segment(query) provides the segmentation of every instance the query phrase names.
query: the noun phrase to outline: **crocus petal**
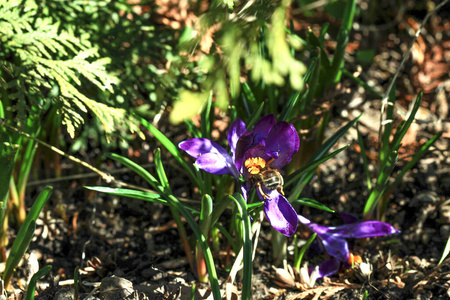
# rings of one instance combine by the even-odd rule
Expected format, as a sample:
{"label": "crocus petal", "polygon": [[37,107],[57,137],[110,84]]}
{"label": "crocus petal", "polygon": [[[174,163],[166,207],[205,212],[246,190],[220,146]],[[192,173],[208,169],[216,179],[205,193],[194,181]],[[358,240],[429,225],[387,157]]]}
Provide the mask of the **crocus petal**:
{"label": "crocus petal", "polygon": [[246,124],[239,118],[237,118],[232,124],[227,134],[227,138],[231,149],[231,152],[234,159],[235,156],[235,152],[238,140],[243,134],[247,133],[246,126]]}
{"label": "crocus petal", "polygon": [[317,234],[327,252],[332,256],[344,262],[348,262],[349,253],[348,244],[344,237],[339,234],[333,233],[329,227],[324,226],[316,224],[312,222],[306,218],[298,214],[298,221],[308,227],[309,229]]}
{"label": "crocus petal", "polygon": [[259,143],[261,139],[266,139],[270,131],[275,124],[276,120],[273,114],[269,114],[260,119],[255,125],[252,131],[255,137],[254,139],[254,143],[257,144]]}
{"label": "crocus petal", "polygon": [[190,155],[195,158],[196,158],[200,155],[208,153],[219,153],[223,155],[227,155],[230,156],[226,150],[222,147],[216,143],[208,139],[204,138],[194,138],[179,143],[179,148],[185,151]]}
{"label": "crocus petal", "polygon": [[254,135],[250,132],[251,133],[246,133],[241,136],[238,141],[236,145],[235,154],[235,165],[238,170],[241,170],[244,162],[244,156],[247,151],[252,148]]}
{"label": "crocus petal", "polygon": [[331,259],[324,261],[320,263],[317,269],[317,279],[323,278],[323,277],[327,276],[327,277],[332,275],[339,271],[341,265],[340,261],[334,258],[331,258]]}
{"label": "crocus petal", "polygon": [[341,219],[343,220],[344,224],[350,224],[359,222],[360,220],[358,216],[354,214],[345,212],[341,212],[340,215]]}
{"label": "crocus petal", "polygon": [[298,224],[297,215],[294,209],[284,196],[278,193],[279,192],[275,190],[269,192],[269,199],[263,200],[262,194],[258,196],[264,201],[264,208],[266,216],[270,223],[272,227],[281,233],[287,236],[291,236],[295,233]]}
{"label": "crocus petal", "polygon": [[195,163],[199,169],[205,170],[206,172],[217,175],[230,174],[237,178],[239,176],[237,172],[234,171],[234,165],[230,165],[230,162],[225,159],[221,154],[213,153],[205,153],[207,154],[200,155],[197,159]]}
{"label": "crocus petal", "polygon": [[354,223],[336,227],[330,227],[328,233],[341,236],[343,238],[363,238],[380,236],[394,234],[401,232],[391,225],[387,223],[379,221],[364,221],[366,222]]}
{"label": "crocus petal", "polygon": [[[196,162],[199,168],[204,170],[213,174],[224,174],[228,173],[232,174],[235,178],[239,178],[239,173],[234,164],[233,160],[226,150],[216,143],[205,138],[195,138],[182,142],[179,144],[179,148],[185,151],[193,157],[198,158]],[[213,166],[217,163],[217,167]],[[200,157],[204,157],[202,158],[199,160]]]}
{"label": "crocus petal", "polygon": [[273,168],[280,169],[284,166],[290,162],[293,154],[298,151],[300,142],[298,134],[296,130],[292,124],[285,122],[279,122],[273,126],[268,135],[266,141],[265,146],[265,150],[267,154],[275,159],[270,166]]}
{"label": "crocus petal", "polygon": [[321,240],[327,252],[332,256],[338,259],[343,262],[347,262],[349,257],[349,250],[347,241],[343,238],[340,238],[329,233],[321,233],[323,234],[318,233],[318,236]]}

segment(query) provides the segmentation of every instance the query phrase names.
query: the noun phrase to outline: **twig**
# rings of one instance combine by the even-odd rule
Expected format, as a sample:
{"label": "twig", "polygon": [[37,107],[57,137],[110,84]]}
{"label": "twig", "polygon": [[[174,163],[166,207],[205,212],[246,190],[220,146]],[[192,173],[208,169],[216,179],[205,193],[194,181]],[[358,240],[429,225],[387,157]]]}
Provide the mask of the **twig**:
{"label": "twig", "polygon": [[31,135],[16,128],[10,125],[6,124],[5,120],[3,118],[0,123],[7,128],[16,132],[46,147],[59,154],[68,158],[73,161],[78,163],[100,175],[107,183],[116,182],[117,180],[110,174],[103,172],[102,171],[83,161],[71,155],[66,153],[59,149],[36,138],[32,137]]}
{"label": "twig", "polygon": [[[10,125],[6,124],[5,119],[0,118],[0,125],[2,125],[9,129],[14,131],[44,146],[61,155],[66,157],[71,160],[91,170],[95,173],[99,175],[108,183],[114,184],[118,187],[125,187],[138,190],[145,192],[152,193],[157,193],[156,191],[148,189],[118,180],[113,176],[109,173],[104,172],[96,168],[88,163],[77,158],[57,148],[38,139],[33,137],[27,133],[20,130]],[[181,197],[177,197],[180,201],[199,204],[200,201],[185,198]],[[33,182],[33,184],[43,183],[48,182],[54,182],[58,179],[50,179],[46,181],[44,179],[43,181]],[[74,175],[63,178],[66,179],[75,179],[80,177],[80,175]],[[82,174],[83,178],[92,176],[92,173],[88,174]],[[123,170],[118,170],[110,173],[118,173]]]}

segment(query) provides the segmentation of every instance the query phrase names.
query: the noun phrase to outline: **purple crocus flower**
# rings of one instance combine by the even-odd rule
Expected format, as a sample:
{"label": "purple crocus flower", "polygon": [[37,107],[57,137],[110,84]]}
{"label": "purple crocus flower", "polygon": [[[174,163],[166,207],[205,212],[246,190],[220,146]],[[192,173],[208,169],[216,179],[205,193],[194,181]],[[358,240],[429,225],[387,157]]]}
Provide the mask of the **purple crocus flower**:
{"label": "purple crocus flower", "polygon": [[231,155],[223,148],[216,143],[205,138],[195,138],[179,143],[180,148],[196,159],[195,165],[199,168],[216,175],[231,174],[237,179],[242,175],[245,180],[241,187],[245,199],[252,188],[256,186],[258,196],[264,203],[264,211],[273,228],[287,236],[291,236],[295,233],[298,222],[296,212],[284,196],[283,187],[283,178],[279,170],[291,161],[292,155],[299,150],[299,136],[293,125],[283,121],[277,123],[273,114],[263,117],[249,133],[246,128],[246,124],[238,118],[232,124],[227,136],[231,151]]}
{"label": "purple crocus flower", "polygon": [[311,231],[315,232],[329,255],[334,257],[321,263],[318,269],[318,278],[331,275],[340,270],[341,263],[348,264],[350,254],[347,239],[350,238],[363,238],[380,236],[399,233],[400,231],[391,225],[387,223],[379,221],[370,221],[358,222],[335,227],[328,227],[317,224],[300,215],[298,215],[299,222],[308,227]]}

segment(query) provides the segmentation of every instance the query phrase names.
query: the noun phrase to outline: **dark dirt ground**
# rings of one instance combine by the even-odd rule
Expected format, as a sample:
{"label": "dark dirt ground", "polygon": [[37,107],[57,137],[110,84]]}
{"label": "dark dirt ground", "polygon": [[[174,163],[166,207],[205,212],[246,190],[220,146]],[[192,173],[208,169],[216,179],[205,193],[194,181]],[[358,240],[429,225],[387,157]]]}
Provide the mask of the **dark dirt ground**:
{"label": "dark dirt ground", "polygon": [[[402,231],[399,235],[351,242],[352,250],[373,266],[373,271],[367,278],[358,267],[318,281],[314,287],[306,288],[294,281],[285,287],[276,284],[271,252],[270,227],[267,221],[263,222],[254,264],[253,299],[362,299],[367,290],[369,299],[450,299],[450,258],[437,266],[450,232],[450,132],[448,98],[450,91],[448,69],[450,58],[449,22],[444,13],[431,19],[400,76],[398,82],[399,111],[406,111],[420,89],[425,91],[423,106],[405,141],[398,168],[426,141],[440,129],[446,132],[432,149],[390,194],[386,220]],[[54,192],[37,225],[36,236],[28,249],[33,255],[18,268],[13,285],[18,292],[9,299],[20,299],[20,288],[24,286],[30,267],[37,260],[40,266],[52,265],[53,269],[38,285],[38,299],[73,299],[73,281],[75,269],[79,265],[80,282],[79,299],[187,299],[195,278],[183,253],[175,224],[167,207],[141,201],[94,193],[84,189],[84,185],[107,185],[70,161],[62,159],[62,177],[48,183],[54,187]],[[356,139],[356,130],[352,129],[336,146],[351,145],[348,149],[322,166],[302,196],[318,200],[338,212],[353,213],[360,216],[368,193],[364,181],[364,170]],[[375,35],[377,48],[374,62],[363,67],[361,78],[377,87],[386,87],[413,35],[411,29],[420,24],[415,16],[406,15],[391,27],[396,34],[387,36],[376,31],[355,31],[348,50],[347,64],[351,70],[357,72],[360,65],[351,52],[351,46],[363,47],[369,36]],[[380,104],[380,100],[348,79],[344,79],[335,100],[343,105],[333,107],[333,117],[328,130],[329,136],[349,120],[364,112],[359,128],[364,136],[368,155],[372,160],[376,158]],[[168,154],[163,153],[174,195],[194,198],[187,177],[181,174]],[[158,146],[150,136],[145,142],[137,141],[126,155],[153,171],[152,153]],[[122,181],[147,187],[141,178],[109,160],[101,164],[101,169],[110,172]],[[311,209],[295,207],[302,213],[323,225],[341,225],[339,215]],[[161,121],[157,127],[176,143],[186,138],[185,128],[175,128]],[[30,204],[40,190],[48,184],[31,177],[27,198]],[[196,299],[205,298],[209,294],[207,285],[196,285]],[[100,154],[97,148],[87,153],[80,153],[83,159],[94,162]],[[228,276],[222,267],[218,267],[220,283]],[[309,232],[299,230],[299,239],[308,238]],[[292,263],[292,249],[288,247],[288,263]],[[71,179],[67,176],[83,174],[83,179]],[[219,122],[227,122],[226,118],[218,116]],[[108,295],[107,285],[115,291]]]}

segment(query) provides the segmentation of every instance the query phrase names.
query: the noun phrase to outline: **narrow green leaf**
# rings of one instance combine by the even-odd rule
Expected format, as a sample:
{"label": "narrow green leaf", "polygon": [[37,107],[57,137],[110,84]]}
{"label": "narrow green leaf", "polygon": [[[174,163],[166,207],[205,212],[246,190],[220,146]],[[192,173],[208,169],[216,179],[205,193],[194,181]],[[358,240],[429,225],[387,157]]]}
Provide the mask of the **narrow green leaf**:
{"label": "narrow green leaf", "polygon": [[210,95],[207,100],[205,109],[202,111],[201,116],[201,127],[202,137],[210,139],[211,137],[211,129],[212,125],[213,117],[211,114],[213,113],[212,107],[213,107],[212,99],[212,95]]}
{"label": "narrow green leaf", "polygon": [[363,213],[364,217],[366,220],[371,218],[373,211],[377,205],[381,196],[382,196],[387,187],[387,183],[392,172],[398,159],[398,149],[394,150],[396,151],[391,152],[386,162],[385,166],[380,173],[375,186],[371,192],[365,205]]}
{"label": "narrow green leaf", "polygon": [[412,110],[408,118],[401,128],[398,128],[398,134],[396,133],[392,142],[392,147],[394,148],[401,143],[402,140],[404,136],[410,127],[414,119],[417,112],[420,107],[421,101],[423,95],[423,91],[421,91],[418,95],[415,102]]}
{"label": "narrow green leaf", "polygon": [[287,121],[287,120],[289,116],[296,104],[299,98],[300,94],[300,92],[296,91],[292,93],[289,98],[280,115],[279,121]]}
{"label": "narrow green leaf", "polygon": [[378,92],[372,87],[364,81],[359,78],[355,77],[351,72],[344,68],[342,68],[342,73],[346,76],[355,81],[358,85],[362,86],[365,90],[370,92],[375,96],[380,99],[384,98],[383,97],[383,95]]}
{"label": "narrow green leaf", "polygon": [[29,285],[28,283],[28,288],[26,293],[25,300],[32,300],[34,299],[37,281],[48,273],[49,273],[52,268],[52,266],[51,265],[47,265],[34,274],[30,280]]}
{"label": "narrow green leaf", "polygon": [[347,0],[341,26],[338,33],[337,44],[335,53],[332,64],[332,68],[331,73],[333,77],[332,77],[335,83],[339,82],[341,77],[341,69],[344,64],[344,59],[345,49],[349,39],[349,32],[351,31],[355,12],[356,8],[356,0]]}
{"label": "narrow green leaf", "polygon": [[184,122],[188,129],[188,130],[194,138],[201,138],[202,136],[201,132],[194,124],[192,120],[187,120]]}
{"label": "narrow green leaf", "polygon": [[380,130],[383,129],[381,136],[381,147],[379,155],[379,164],[380,168],[384,165],[393,147],[395,147],[393,143],[390,143],[390,139],[392,134],[392,129],[394,114],[394,108],[396,100],[395,95],[395,89],[392,89],[388,99],[385,122],[385,124],[380,124]]}
{"label": "narrow green leaf", "polygon": [[191,178],[196,184],[200,188],[203,186],[192,169],[188,164],[183,158],[178,148],[162,133],[158,129],[148,122],[143,118],[139,116],[135,117],[140,121],[143,126],[147,128],[150,132],[174,157],[183,167]]}
{"label": "narrow green leaf", "polygon": [[322,157],[330,150],[332,146],[334,146],[339,139],[360,119],[363,114],[360,114],[360,115],[351,121],[341,128],[327,140],[323,143],[323,144],[314,154],[311,159],[312,160],[320,159]]}
{"label": "narrow green leaf", "polygon": [[256,100],[256,98],[252,91],[247,82],[244,82],[242,85],[243,94],[242,95],[242,102],[241,102],[247,115],[247,116],[251,116],[254,109],[258,104]]}
{"label": "narrow green leaf", "polygon": [[335,211],[329,208],[317,201],[313,199],[306,198],[302,198],[300,199],[294,200],[293,203],[304,205],[322,210],[334,213]]}
{"label": "narrow green leaf", "polygon": [[320,46],[320,47],[322,50],[325,46],[325,37],[328,30],[330,24],[328,22],[322,25],[318,39]]}
{"label": "narrow green leaf", "polygon": [[252,276],[253,272],[252,267],[253,262],[252,257],[252,249],[251,226],[251,222],[248,213],[247,209],[247,205],[241,194],[236,193],[232,196],[227,196],[236,203],[238,209],[242,219],[243,239],[243,285],[242,290],[241,299],[251,299]]}
{"label": "narrow green leaf", "polygon": [[368,165],[368,161],[365,149],[364,142],[362,138],[362,136],[359,130],[358,126],[355,128],[357,129],[358,137],[358,143],[360,147],[360,151],[363,162],[366,178],[366,183],[369,190],[373,189],[372,188],[371,180]]}
{"label": "narrow green leaf", "polygon": [[[32,236],[29,238],[31,228],[34,228],[36,220],[40,212],[51,194],[53,189],[51,186],[46,186],[40,193],[31,208],[26,217],[24,222],[20,228],[14,241],[9,255],[6,263],[5,270],[3,277],[6,285],[9,281],[13,271],[16,265],[12,265],[17,262],[16,261],[21,259],[24,253],[19,253],[23,248],[30,243]],[[8,281],[6,280],[6,276],[9,276]],[[30,225],[34,223],[34,227]],[[28,237],[30,240],[27,240]]]}
{"label": "narrow green leaf", "polygon": [[137,190],[121,188],[115,188],[99,186],[85,186],[86,189],[108,194],[125,197],[137,199],[146,201],[166,205],[168,205],[167,201],[163,199],[159,194],[155,193],[151,193]]}
{"label": "narrow green leaf", "polygon": [[397,175],[394,182],[386,189],[390,190],[397,185],[399,181],[401,181],[403,177],[406,173],[408,171],[417,164],[417,163],[435,142],[442,136],[443,132],[444,131],[441,131],[434,135],[428,142],[421,146],[421,148],[414,154],[412,158],[402,169]]}
{"label": "narrow green leaf", "polygon": [[188,210],[179,202],[179,200],[172,195],[165,195],[168,202],[172,206],[177,210],[183,215],[193,231],[202,250],[204,255],[210,280],[212,291],[213,296],[215,300],[221,300],[221,294],[216,271],[212,254],[210,249],[207,243],[206,238],[201,232],[201,231],[197,224],[190,214]]}
{"label": "narrow green leaf", "polygon": [[[339,139],[357,122],[362,115],[362,114],[341,128],[332,136],[322,144],[322,145],[313,155],[307,165],[308,166],[314,165],[316,160],[317,162],[326,156],[326,154]],[[292,179],[288,180],[285,185],[288,185],[297,182],[296,186],[293,189],[288,199],[289,201],[293,201],[294,199],[298,198],[307,182],[311,179],[314,173],[315,168],[310,167],[307,172],[302,169],[292,174]],[[303,173],[302,176],[298,174]]]}
{"label": "narrow green leaf", "polygon": [[3,224],[6,213],[7,207],[7,198],[8,198],[10,182],[15,160],[16,155],[19,145],[15,145],[10,143],[10,136],[4,130],[0,129],[0,187],[0,224]]}
{"label": "narrow green leaf", "polygon": [[[300,270],[302,260],[304,255],[306,251],[315,239],[317,235],[317,233],[315,233],[311,235],[307,241],[302,247],[297,257],[295,257],[294,267],[298,270]],[[296,246],[297,248],[297,245]]]}
{"label": "narrow green leaf", "polygon": [[76,266],[74,272],[74,292],[75,300],[79,300],[79,266]]}
{"label": "narrow green leaf", "polygon": [[205,222],[211,216],[213,209],[213,204],[211,196],[210,196],[206,194],[202,196],[202,202],[200,216],[200,221]]}
{"label": "narrow green leaf", "polygon": [[333,152],[332,153],[321,158],[310,162],[304,166],[300,169],[288,176],[289,179],[285,182],[284,186],[289,186],[295,182],[296,182],[306,173],[314,172],[315,169],[321,164],[325,162],[338,154],[350,146],[348,145],[345,146]]}
{"label": "narrow green leaf", "polygon": [[450,235],[449,237],[446,244],[440,260],[439,259],[438,265],[440,265],[449,254],[450,252]]}
{"label": "narrow green leaf", "polygon": [[222,226],[218,223],[216,222],[213,226],[217,228],[230,243],[231,247],[232,247],[234,252],[237,253],[238,253],[240,249],[239,250],[238,246],[229,232]]}
{"label": "narrow green leaf", "polygon": [[[34,235],[36,224],[35,220],[31,220],[28,224],[27,228],[22,231],[22,235],[20,239],[16,237],[16,239],[13,244],[13,248],[15,245],[15,252],[13,253],[11,251],[8,257],[4,273],[3,274],[3,280],[6,287],[8,287],[13,274],[14,270],[18,265],[25,253],[28,248],[31,241]],[[21,230],[24,227],[25,223],[21,226]]]}
{"label": "narrow green leaf", "polygon": [[247,130],[250,131],[256,123],[261,118],[261,114],[263,110],[264,106],[264,102],[262,102],[259,106],[257,110],[256,109],[251,117],[249,122],[247,122]]}
{"label": "narrow green leaf", "polygon": [[141,166],[138,164],[134,162],[129,159],[114,153],[107,153],[106,156],[112,159],[121,163],[129,168],[135,172],[149,183],[153,188],[157,190],[160,185],[160,184],[153,175],[152,175]]}
{"label": "narrow green leaf", "polygon": [[171,193],[171,191],[168,179],[165,172],[161,159],[161,150],[158,148],[157,148],[154,155],[154,160],[157,173],[159,180],[164,189],[165,189],[166,193]]}

